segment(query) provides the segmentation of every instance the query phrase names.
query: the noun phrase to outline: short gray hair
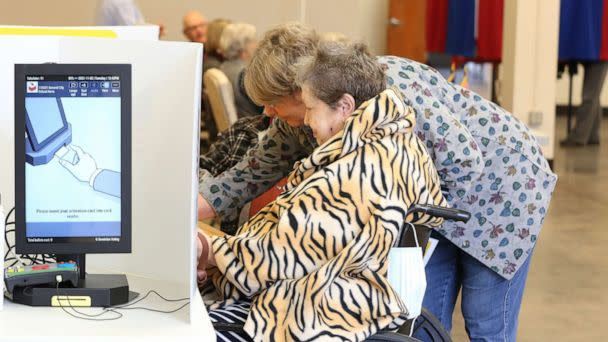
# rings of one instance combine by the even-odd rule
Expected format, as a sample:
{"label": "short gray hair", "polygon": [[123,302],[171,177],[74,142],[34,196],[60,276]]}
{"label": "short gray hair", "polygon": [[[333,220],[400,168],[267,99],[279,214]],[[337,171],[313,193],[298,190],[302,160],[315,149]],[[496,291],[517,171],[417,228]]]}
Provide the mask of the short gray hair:
{"label": "short gray hair", "polygon": [[219,43],[219,52],[228,60],[236,59],[245,49],[248,44],[256,40],[256,30],[253,25],[241,22],[234,23],[231,23],[226,26],[223,31]]}
{"label": "short gray hair", "polygon": [[349,94],[353,96],[357,107],[366,101],[376,96],[386,88],[386,82],[385,75],[380,65],[371,54],[365,44],[336,41],[324,41],[319,44],[316,53],[312,56],[301,59],[297,66],[297,83],[301,88],[305,84],[309,87],[313,95],[328,105],[333,108],[344,94]]}

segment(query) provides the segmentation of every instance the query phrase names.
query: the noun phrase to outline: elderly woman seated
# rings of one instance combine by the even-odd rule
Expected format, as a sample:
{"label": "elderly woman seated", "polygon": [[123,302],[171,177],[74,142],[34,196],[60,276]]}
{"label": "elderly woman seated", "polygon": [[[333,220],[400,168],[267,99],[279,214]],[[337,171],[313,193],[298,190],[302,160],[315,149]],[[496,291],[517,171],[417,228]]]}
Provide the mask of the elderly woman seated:
{"label": "elderly woman seated", "polygon": [[398,90],[386,89],[383,70],[363,44],[328,43],[320,44],[316,53],[297,66],[303,101],[306,107],[306,121],[320,145],[310,156],[295,164],[284,192],[241,227],[234,236],[219,236],[199,235],[201,279],[206,276],[205,265],[212,265],[208,272],[217,300],[225,302],[251,300],[251,307],[244,326],[246,333],[256,341],[323,340],[333,337],[343,340],[363,340],[381,330],[395,328],[402,323],[407,309],[387,280],[387,255],[405,222],[438,226],[442,221],[427,216],[407,217],[407,209],[415,203],[442,205],[446,203],[440,190],[439,177],[424,146],[414,133],[414,111],[405,105]]}
{"label": "elderly woman seated", "polygon": [[243,22],[235,22],[227,25],[224,29],[219,41],[219,51],[224,58],[224,62],[220,66],[220,70],[224,72],[231,83],[234,91],[235,103],[239,117],[254,115],[262,113],[262,108],[255,105],[247,95],[244,89],[243,84],[244,71],[247,64],[251,58],[257,46],[256,30],[254,26]]}
{"label": "elderly woman seated", "polygon": [[224,58],[219,51],[219,43],[224,30],[231,22],[230,20],[221,18],[217,18],[210,22],[208,27],[207,40],[206,44],[204,46],[205,53],[203,67],[203,73],[209,69],[214,68],[219,68],[224,60]]}

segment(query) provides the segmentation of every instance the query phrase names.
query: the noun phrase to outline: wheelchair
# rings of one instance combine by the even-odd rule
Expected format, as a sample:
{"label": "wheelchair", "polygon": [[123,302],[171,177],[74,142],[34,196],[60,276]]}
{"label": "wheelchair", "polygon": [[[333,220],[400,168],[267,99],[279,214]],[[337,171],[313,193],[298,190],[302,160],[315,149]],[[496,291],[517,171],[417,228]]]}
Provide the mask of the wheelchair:
{"label": "wheelchair", "polygon": [[[367,342],[413,342],[420,341],[412,336],[419,331],[423,332],[435,342],[452,342],[451,337],[436,317],[430,312],[423,307],[420,315],[414,319],[407,320],[396,332],[390,331],[382,331],[366,339]],[[466,222],[470,219],[470,213],[462,210],[430,205],[414,205],[408,210],[408,214],[425,214],[433,217],[442,218],[446,220]],[[431,234],[432,228],[422,225],[415,225],[415,229],[410,229],[410,225],[405,224],[397,245],[400,247],[407,247],[416,246],[416,239],[420,246],[426,246]],[[213,322],[214,329],[224,336],[220,339],[218,335],[218,341],[233,340],[243,341],[248,340],[244,331],[242,322]]]}

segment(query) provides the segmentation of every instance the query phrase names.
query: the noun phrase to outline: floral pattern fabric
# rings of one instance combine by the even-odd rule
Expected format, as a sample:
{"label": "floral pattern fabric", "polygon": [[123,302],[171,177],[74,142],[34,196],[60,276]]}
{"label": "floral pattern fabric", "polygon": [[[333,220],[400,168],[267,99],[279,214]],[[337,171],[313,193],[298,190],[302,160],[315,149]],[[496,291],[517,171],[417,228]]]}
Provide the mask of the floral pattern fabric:
{"label": "floral pattern fabric", "polygon": [[[385,56],[377,60],[384,66],[389,86],[397,86],[404,96],[406,103],[415,109],[419,137],[434,156],[434,161],[442,179],[472,180],[472,187],[452,187],[446,197],[451,206],[471,212],[472,218],[467,224],[446,222],[438,231],[457,246],[505,278],[510,280],[530,254],[537,241],[557,179],[543,155],[540,146],[528,128],[509,112],[471,91],[449,82],[434,69],[428,66],[399,57]],[[472,179],[462,172],[471,161],[470,155],[476,152],[476,147],[480,150],[483,163],[483,171]],[[466,147],[467,136],[457,132],[462,128],[454,124],[455,120],[466,128],[473,140]],[[447,153],[447,158],[437,157],[437,153]]]}

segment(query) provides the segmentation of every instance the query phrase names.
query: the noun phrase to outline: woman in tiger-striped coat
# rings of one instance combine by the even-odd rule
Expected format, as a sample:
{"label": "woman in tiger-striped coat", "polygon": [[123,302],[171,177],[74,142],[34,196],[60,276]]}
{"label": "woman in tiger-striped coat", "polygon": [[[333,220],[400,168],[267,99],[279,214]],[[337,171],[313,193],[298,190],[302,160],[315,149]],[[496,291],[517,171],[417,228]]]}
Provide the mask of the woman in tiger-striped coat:
{"label": "woman in tiger-striped coat", "polygon": [[[322,340],[363,340],[380,330],[398,326],[407,310],[387,280],[387,255],[405,221],[438,226],[442,220],[426,217],[406,217],[407,208],[416,203],[445,205],[435,168],[423,145],[412,132],[415,118],[413,110],[405,105],[397,90],[385,89],[384,75],[378,64],[362,45],[334,47],[330,44],[302,66],[303,100],[308,109],[306,119],[320,145],[311,155],[296,164],[284,192],[237,231],[235,236],[209,237],[212,253],[210,261],[220,270],[211,277],[221,301],[251,298],[252,304],[244,329],[255,341]],[[349,72],[339,77],[346,65]]]}

